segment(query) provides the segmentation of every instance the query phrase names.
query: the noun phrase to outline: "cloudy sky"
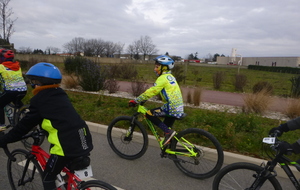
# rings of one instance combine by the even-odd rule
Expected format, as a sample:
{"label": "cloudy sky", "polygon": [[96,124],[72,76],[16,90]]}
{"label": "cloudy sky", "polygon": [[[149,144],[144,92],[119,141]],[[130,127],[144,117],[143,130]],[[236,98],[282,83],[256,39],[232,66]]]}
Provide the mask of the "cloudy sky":
{"label": "cloudy sky", "polygon": [[86,39],[100,39],[117,43],[120,42],[125,44],[125,48],[134,41],[140,39],[141,36],[150,36],[153,42],[159,50],[158,54],[164,54],[168,51],[170,55],[176,55],[184,57],[192,53],[198,52],[198,57],[202,58],[217,53],[227,56],[231,55],[232,48],[237,48],[236,53],[244,57],[279,56],[300,56],[300,9],[300,0],[181,0],[85,0],[81,1],[75,0],[11,0],[9,6],[14,12],[13,17],[18,18],[14,25],[15,31],[10,40],[16,48],[27,47],[44,50],[50,46],[59,48],[63,51],[63,45],[76,37],[82,37]]}

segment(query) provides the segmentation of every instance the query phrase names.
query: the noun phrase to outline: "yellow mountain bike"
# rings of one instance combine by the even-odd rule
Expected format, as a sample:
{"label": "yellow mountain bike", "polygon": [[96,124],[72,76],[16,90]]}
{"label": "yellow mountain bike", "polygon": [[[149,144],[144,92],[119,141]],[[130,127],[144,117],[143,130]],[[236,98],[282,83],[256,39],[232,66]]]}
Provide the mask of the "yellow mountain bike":
{"label": "yellow mountain bike", "polygon": [[171,159],[182,172],[188,176],[199,179],[203,179],[208,178],[216,174],[220,169],[224,160],[224,156],[222,148],[218,140],[211,134],[203,129],[195,128],[188,128],[176,134],[171,141],[170,145],[166,146],[162,145],[163,140],[161,138],[152,122],[145,117],[145,115],[148,109],[143,106],[144,102],[140,104],[139,103],[137,112],[131,116],[120,116],[114,119],[109,125],[107,131],[107,136],[108,142],[113,151],[122,158],[130,160],[133,160],[143,156],[147,149],[149,140],[147,132],[143,124],[138,120],[142,117],[138,117],[142,115],[148,126],[158,143],[161,149],[161,157]]}

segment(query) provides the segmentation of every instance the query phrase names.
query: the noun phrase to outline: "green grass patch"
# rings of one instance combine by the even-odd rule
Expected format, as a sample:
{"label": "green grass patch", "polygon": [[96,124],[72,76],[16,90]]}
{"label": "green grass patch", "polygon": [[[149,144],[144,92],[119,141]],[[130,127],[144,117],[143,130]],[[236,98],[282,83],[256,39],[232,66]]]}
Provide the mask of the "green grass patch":
{"label": "green grass patch", "polygon": [[[264,118],[254,114],[231,114],[233,113],[214,111],[185,107],[185,112],[189,115],[183,120],[175,121],[174,128],[177,132],[189,128],[200,128],[210,132],[220,141],[224,150],[228,151],[261,158],[264,156],[261,150],[262,146],[262,138],[267,136],[270,129],[279,125],[280,121],[279,120]],[[100,96],[101,101],[99,104],[99,95],[67,91],[68,94],[75,108],[84,120],[106,125],[108,125],[116,116],[126,115],[130,116],[136,112],[136,108],[128,108],[128,99],[108,96]],[[296,131],[285,136],[284,134],[282,139],[291,142],[295,142],[300,135],[300,131]],[[148,101],[145,105],[149,108],[157,107],[162,104]],[[144,125],[147,129],[145,121],[143,122]]]}

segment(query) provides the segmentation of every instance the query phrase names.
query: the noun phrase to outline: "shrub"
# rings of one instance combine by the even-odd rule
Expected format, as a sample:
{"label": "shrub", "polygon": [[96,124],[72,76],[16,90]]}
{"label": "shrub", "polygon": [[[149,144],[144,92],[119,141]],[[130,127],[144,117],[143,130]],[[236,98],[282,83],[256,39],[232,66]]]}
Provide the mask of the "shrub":
{"label": "shrub", "polygon": [[63,70],[68,74],[73,74],[78,78],[78,82],[82,89],[86,91],[95,91],[104,90],[105,88],[105,83],[107,75],[107,74],[106,70],[104,66],[101,67],[96,63],[86,58],[82,57],[68,57],[64,62],[65,69]]}
{"label": "shrub", "polygon": [[135,66],[130,64],[121,64],[120,66],[116,66],[116,65],[113,67],[115,70],[113,75],[123,79],[133,79],[137,78],[138,74],[137,70]]}
{"label": "shrub", "polygon": [[213,76],[213,79],[214,89],[220,89],[223,82],[224,82],[225,78],[225,73],[221,71],[216,72]]}
{"label": "shrub", "polygon": [[242,74],[237,74],[235,75],[234,86],[236,91],[237,91],[243,92],[244,90],[245,85],[246,87],[247,81],[247,76]]}
{"label": "shrub", "polygon": [[265,112],[268,108],[272,101],[272,96],[271,98],[266,90],[263,90],[259,92],[254,94],[249,94],[244,97],[244,101],[245,105],[242,108],[243,112],[248,113],[254,113],[261,114]]}
{"label": "shrub", "polygon": [[291,97],[296,98],[300,97],[300,75],[298,76],[293,77],[289,80],[292,82],[291,93]]}
{"label": "shrub", "polygon": [[22,70],[26,71],[28,70],[34,65],[40,62],[47,62],[47,60],[39,60],[34,58],[30,58],[29,61],[25,61],[21,60],[19,61],[20,63],[20,67],[21,65]]}
{"label": "shrub", "polygon": [[132,95],[136,97],[143,93],[148,87],[148,85],[144,82],[139,81],[135,80],[134,79],[131,83],[131,85]]}
{"label": "shrub", "polygon": [[77,57],[67,57],[64,62],[64,71],[68,74],[77,73],[81,68],[83,64],[87,59],[83,57],[75,56]]}
{"label": "shrub", "polygon": [[100,65],[97,64],[90,60],[86,59],[85,61],[80,68],[80,71],[77,71],[77,73],[79,77],[79,85],[86,91],[95,91],[104,90],[105,85],[104,84],[106,79],[106,75],[104,67],[101,68]]}
{"label": "shrub", "polygon": [[273,87],[270,83],[263,81],[259,81],[261,82],[258,82],[254,85],[252,89],[253,91],[253,93],[257,93],[262,91],[263,90],[270,95],[274,94],[273,93]]}
{"label": "shrub", "polygon": [[105,85],[105,89],[107,89],[109,93],[109,94],[114,93],[115,93],[119,90],[120,86],[118,85],[118,81],[117,81],[114,79],[108,79],[107,81],[106,79]]}
{"label": "shrub", "polygon": [[183,72],[183,67],[179,65],[175,65],[173,69],[172,70],[172,75],[174,75],[174,78],[175,76],[177,82],[180,83],[185,80],[184,71]]}

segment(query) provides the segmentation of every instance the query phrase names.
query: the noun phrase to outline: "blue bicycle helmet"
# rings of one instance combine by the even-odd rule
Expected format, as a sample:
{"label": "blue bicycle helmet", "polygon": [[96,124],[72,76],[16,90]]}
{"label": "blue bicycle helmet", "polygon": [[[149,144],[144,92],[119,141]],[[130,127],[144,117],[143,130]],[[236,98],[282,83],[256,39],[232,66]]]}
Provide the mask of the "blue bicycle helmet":
{"label": "blue bicycle helmet", "polygon": [[164,55],[160,55],[162,56],[159,56],[154,59],[156,62],[156,63],[160,63],[159,64],[167,66],[169,70],[173,69],[174,67],[174,63],[175,63],[173,59],[172,59],[168,56]]}
{"label": "blue bicycle helmet", "polygon": [[44,62],[40,62],[31,67],[26,74],[26,77],[32,80],[36,80],[42,83],[42,85],[57,84],[61,83],[62,77],[60,70],[55,66],[53,64]]}

